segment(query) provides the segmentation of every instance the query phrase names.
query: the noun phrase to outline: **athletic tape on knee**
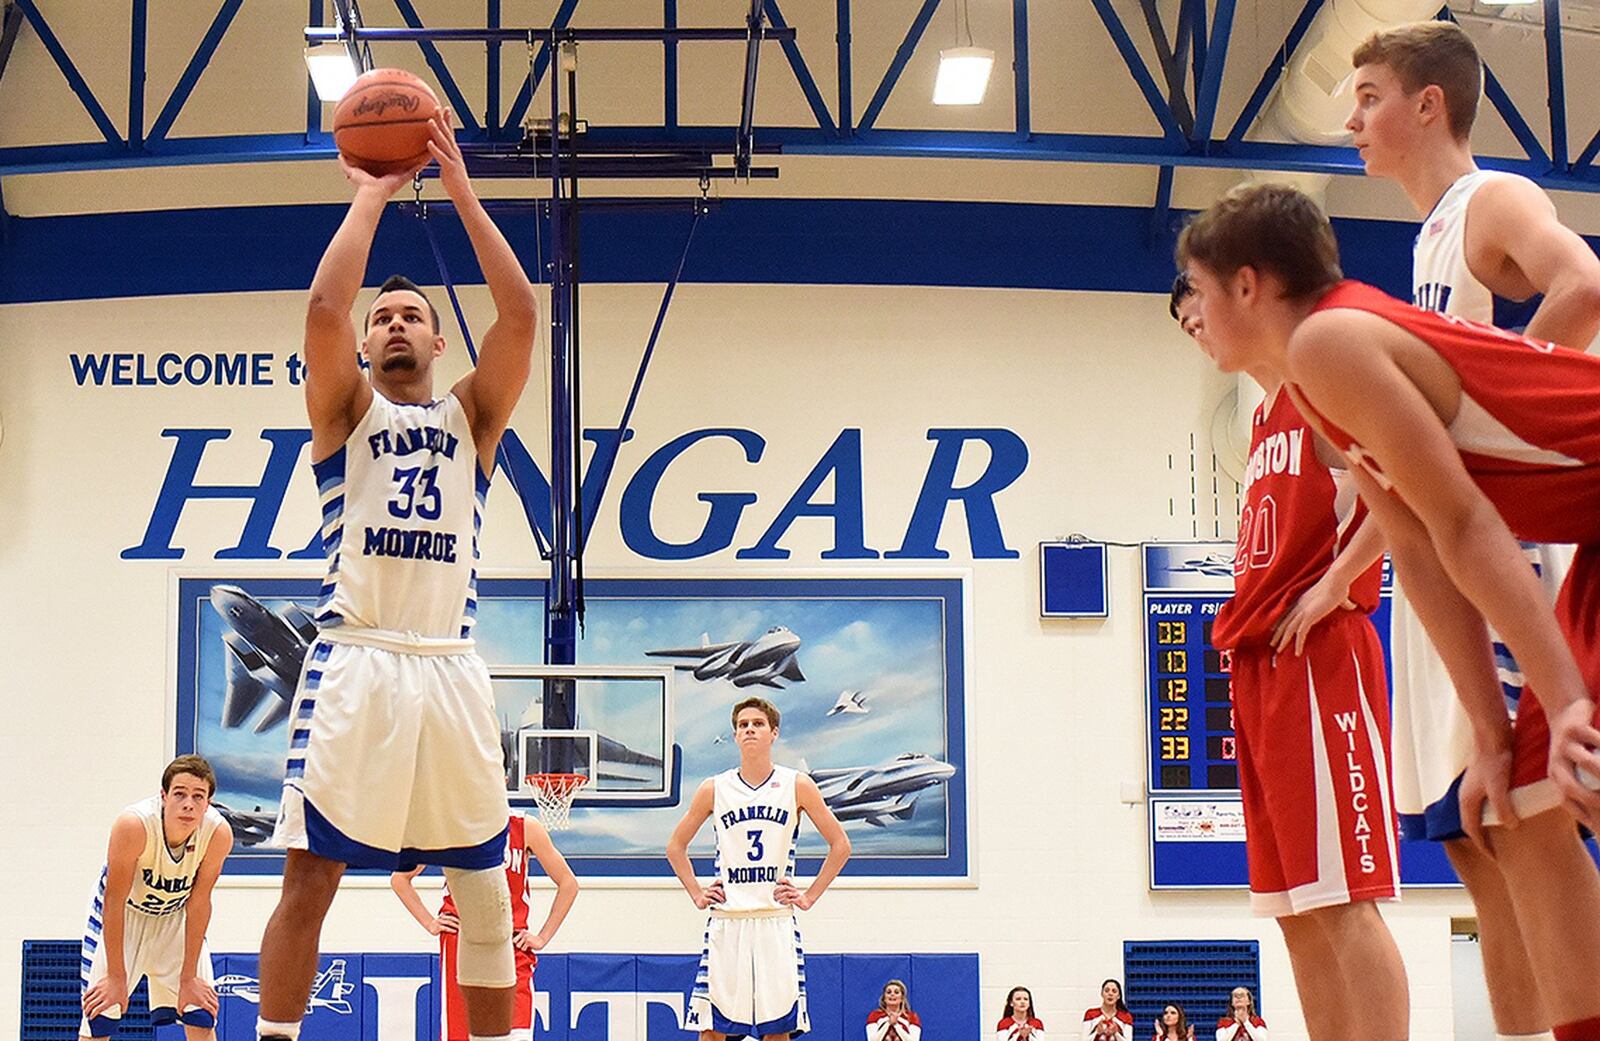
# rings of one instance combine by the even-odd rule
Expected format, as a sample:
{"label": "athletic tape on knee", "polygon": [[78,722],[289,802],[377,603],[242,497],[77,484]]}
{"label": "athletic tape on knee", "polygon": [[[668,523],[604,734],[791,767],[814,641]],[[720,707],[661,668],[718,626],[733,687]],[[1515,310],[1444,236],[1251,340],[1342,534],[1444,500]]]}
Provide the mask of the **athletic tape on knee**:
{"label": "athletic tape on knee", "polygon": [[459,923],[457,963],[457,983],[463,986],[491,988],[510,988],[516,984],[515,958],[511,942],[512,930],[509,886],[505,871],[500,868],[473,870],[446,868],[444,872],[451,896],[457,908]]}

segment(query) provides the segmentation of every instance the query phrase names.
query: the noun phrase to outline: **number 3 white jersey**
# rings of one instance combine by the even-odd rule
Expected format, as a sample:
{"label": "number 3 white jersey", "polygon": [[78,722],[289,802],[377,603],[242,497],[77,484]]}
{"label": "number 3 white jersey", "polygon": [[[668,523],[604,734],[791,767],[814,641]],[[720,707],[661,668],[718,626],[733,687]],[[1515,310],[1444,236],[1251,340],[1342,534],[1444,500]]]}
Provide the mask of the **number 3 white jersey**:
{"label": "number 3 white jersey", "polygon": [[[199,825],[180,850],[174,850],[166,845],[160,796],[153,796],[126,809],[141,818],[145,832],[145,843],[137,860],[127,902],[129,908],[153,916],[161,916],[180,911],[185,907],[196,875],[208,849],[212,837],[224,819],[215,808],[208,808]],[[103,871],[97,903],[104,896],[105,875]]]}
{"label": "number 3 white jersey", "polygon": [[374,391],[372,403],[345,444],[324,460],[313,464],[322,508],[322,539],[330,563],[315,617],[321,627],[346,625],[440,638],[467,638],[475,621],[477,536],[489,480],[479,469],[478,453],[464,410],[454,394],[425,405],[393,402]]}
{"label": "number 3 white jersey", "polygon": [[736,767],[713,777],[714,804],[713,817],[717,847],[716,868],[727,899],[712,910],[716,913],[779,912],[789,910],[774,897],[776,883],[793,876],[799,821],[796,802],[797,770],[776,765],[768,778],[754,788],[745,781]]}

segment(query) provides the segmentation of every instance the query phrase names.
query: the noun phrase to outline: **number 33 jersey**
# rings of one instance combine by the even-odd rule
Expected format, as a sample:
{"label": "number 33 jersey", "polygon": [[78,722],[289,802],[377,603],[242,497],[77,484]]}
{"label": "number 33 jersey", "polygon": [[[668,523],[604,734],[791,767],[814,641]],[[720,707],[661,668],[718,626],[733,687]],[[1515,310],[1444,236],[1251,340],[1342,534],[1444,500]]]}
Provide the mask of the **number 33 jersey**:
{"label": "number 33 jersey", "polygon": [[453,393],[428,405],[392,402],[375,391],[370,407],[343,446],[314,466],[322,512],[322,539],[329,566],[315,617],[321,627],[345,625],[439,638],[468,638],[475,620],[477,537],[490,478],[481,473],[477,449],[463,408]]}
{"label": "number 33 jersey", "polygon": [[777,883],[793,876],[799,821],[796,802],[796,770],[775,765],[770,777],[755,787],[746,782],[737,767],[716,775],[713,780],[714,802],[713,819],[717,845],[716,866],[719,880],[723,883],[726,899],[713,912],[734,913],[786,911],[773,895]]}
{"label": "number 33 jersey", "polygon": [[[1219,611],[1211,639],[1217,648],[1245,647],[1267,642],[1284,613],[1323,576],[1366,517],[1353,483],[1343,471],[1333,472],[1317,458],[1314,433],[1285,388],[1281,388],[1273,400],[1258,407],[1252,421],[1252,435],[1234,563],[1234,595]],[[1381,573],[1376,563],[1352,583],[1347,594],[1362,612],[1370,613],[1377,607]]]}

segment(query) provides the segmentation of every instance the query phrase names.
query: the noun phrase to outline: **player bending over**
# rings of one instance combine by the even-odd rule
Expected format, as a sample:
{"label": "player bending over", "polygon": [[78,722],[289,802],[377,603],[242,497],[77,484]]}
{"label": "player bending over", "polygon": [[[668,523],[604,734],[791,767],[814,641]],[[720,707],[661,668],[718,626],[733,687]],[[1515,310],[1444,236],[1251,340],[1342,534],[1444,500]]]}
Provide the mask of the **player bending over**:
{"label": "player bending over", "polygon": [[213,889],[233,844],[232,830],[210,801],[215,791],[215,774],[205,759],[190,754],[176,758],[163,770],[160,794],[128,807],[114,820],[107,857],[90,910],[82,948],[83,1016],[79,1031],[81,1038],[111,1038],[141,977],[147,979],[152,1021],[157,1025],[182,1022],[188,1041],[213,1041],[218,1005],[206,932],[211,917]]}
{"label": "player bending over", "polygon": [[[1390,545],[1398,575],[1440,655],[1471,722],[1474,755],[1461,784],[1462,824],[1508,876],[1534,880],[1508,892],[1528,952],[1555,951],[1547,993],[1587,997],[1588,1007],[1567,1008],[1555,1035],[1566,1039],[1600,1037],[1600,874],[1576,835],[1571,819],[1600,825],[1600,730],[1595,727],[1595,691],[1600,688],[1600,358],[1447,315],[1425,312],[1342,276],[1332,229],[1314,203],[1294,190],[1270,185],[1232,192],[1190,224],[1179,241],[1179,258],[1199,294],[1202,324],[1224,369],[1273,364],[1284,369],[1307,415],[1351,463],[1353,475]],[[1579,546],[1554,612],[1516,539]],[[1529,681],[1514,723],[1509,719],[1490,648],[1488,624],[1509,644]],[[1485,801],[1501,823],[1482,827]],[[1555,900],[1564,908],[1558,918],[1541,910]]]}
{"label": "player bending over", "polygon": [[[1255,913],[1276,917],[1285,939],[1311,1039],[1402,1038],[1408,1018],[1408,987],[1403,962],[1375,902],[1398,897],[1396,836],[1388,766],[1389,718],[1382,648],[1369,616],[1379,602],[1381,540],[1334,448],[1314,433],[1285,387],[1282,370],[1268,361],[1254,361],[1246,369],[1267,394],[1255,413],[1234,564],[1235,593],[1217,614],[1212,643],[1232,652],[1231,689],[1252,904]],[[1178,276],[1169,309],[1205,353],[1218,361],[1216,345],[1199,312],[1200,300],[1187,276]]]}

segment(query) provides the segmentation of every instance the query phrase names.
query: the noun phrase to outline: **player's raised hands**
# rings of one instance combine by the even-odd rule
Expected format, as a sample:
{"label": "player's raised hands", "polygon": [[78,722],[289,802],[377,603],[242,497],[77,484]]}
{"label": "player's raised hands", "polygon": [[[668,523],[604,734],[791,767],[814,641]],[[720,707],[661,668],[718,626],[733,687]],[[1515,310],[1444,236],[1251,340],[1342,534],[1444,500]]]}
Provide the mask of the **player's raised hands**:
{"label": "player's raised hands", "polygon": [[428,142],[428,150],[434,160],[438,162],[441,184],[452,199],[458,199],[462,193],[471,194],[471,186],[461,150],[454,134],[451,109],[443,107],[430,119],[430,138]]}
{"label": "player's raised hands", "polygon": [[410,169],[379,176],[350,163],[341,155],[338,160],[341,171],[359,194],[365,191],[378,194],[386,201],[402,188],[412,183],[415,173],[426,165],[425,161]]}
{"label": "player's raised hands", "polygon": [[85,1017],[91,1020],[113,1008],[117,1008],[125,1012],[128,1000],[128,985],[125,977],[119,978],[108,975],[96,982],[83,993],[82,1002]]}
{"label": "player's raised hands", "polygon": [[703,910],[721,905],[726,899],[723,883],[719,880],[703,888],[698,895],[693,898],[696,908]]}
{"label": "player's raised hands", "polygon": [[1592,830],[1600,831],[1600,750],[1600,730],[1594,726],[1595,702],[1587,698],[1579,698],[1549,718],[1550,737],[1549,772],[1563,798],[1565,806],[1572,815]]}
{"label": "player's raised hands", "polygon": [[218,998],[212,985],[200,977],[188,977],[180,981],[177,1003],[180,1014],[195,1008],[203,1009],[215,1017],[220,1009]]}
{"label": "player's raised hands", "polygon": [[774,898],[781,904],[801,910],[807,910],[812,906],[812,902],[806,892],[798,888],[788,879],[784,879],[775,885]]}

